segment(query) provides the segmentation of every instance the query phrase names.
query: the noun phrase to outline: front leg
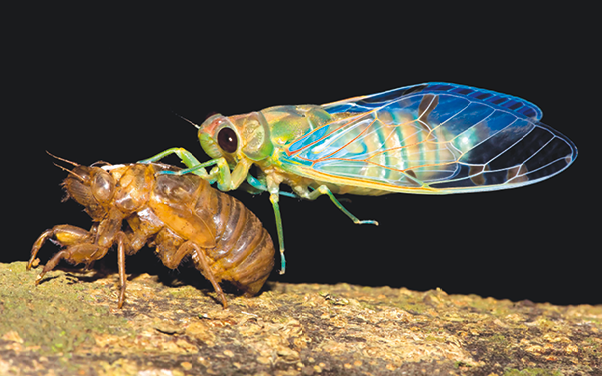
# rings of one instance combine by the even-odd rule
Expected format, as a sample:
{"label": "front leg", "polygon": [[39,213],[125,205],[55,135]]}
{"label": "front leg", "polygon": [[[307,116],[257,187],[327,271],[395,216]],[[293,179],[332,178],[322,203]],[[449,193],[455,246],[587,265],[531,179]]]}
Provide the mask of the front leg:
{"label": "front leg", "polygon": [[[162,171],[161,174],[170,174],[181,175],[187,173],[193,173],[208,181],[212,184],[217,181],[216,175],[221,175],[217,172],[208,173],[205,167],[216,165],[220,165],[217,159],[212,160],[202,164],[194,157],[194,155],[187,150],[183,148],[174,147],[166,150],[150,158],[137,162],[140,163],[150,163],[157,162],[166,157],[172,154],[176,154],[181,160],[184,165],[188,167],[188,169],[175,172],[173,171]],[[226,168],[227,172],[223,171],[220,173],[225,177],[222,179],[229,179],[230,168]],[[223,163],[221,163],[220,171],[223,170]]]}
{"label": "front leg", "polygon": [[79,244],[89,243],[91,244],[95,237],[95,233],[86,230],[72,225],[58,225],[50,229],[43,232],[34,243],[31,250],[31,256],[25,270],[30,270],[40,249],[49,238],[54,240],[63,246],[71,246]]}
{"label": "front leg", "polygon": [[[154,156],[144,160],[137,162],[140,163],[150,163],[157,162],[166,157],[172,154],[176,154],[187,167],[191,168],[195,166],[199,166],[201,164],[194,156],[194,155],[187,150],[183,148],[174,147],[166,150]],[[194,173],[204,178],[210,175],[204,169]]]}
{"label": "front leg", "polygon": [[76,245],[70,246],[65,249],[60,251],[53,256],[47,263],[40,274],[36,277],[35,284],[38,285],[46,273],[54,269],[60,260],[64,259],[68,262],[73,265],[84,263],[88,266],[93,262],[105,256],[108,250],[108,247],[103,247],[93,244],[80,244]]}
{"label": "front leg", "polygon": [[[222,191],[228,191],[237,189],[243,183],[247,177],[249,169],[252,163],[248,159],[243,159],[239,161],[234,170],[230,171],[230,166],[224,157],[218,158],[202,163],[199,162],[190,152],[183,148],[171,148],[138,163],[149,163],[156,162],[165,157],[171,154],[176,154],[188,168],[177,171],[162,171],[158,174],[184,175],[190,173],[197,175],[212,184],[217,182],[218,188]],[[208,174],[206,167],[210,166],[215,166]]]}
{"label": "front leg", "polygon": [[93,231],[88,231],[78,227],[69,225],[57,225],[51,229],[47,230],[41,234],[34,244],[31,251],[31,256],[26,268],[28,271],[36,259],[37,253],[46,240],[52,239],[61,245],[67,247],[54,255],[47,263],[36,279],[35,284],[38,284],[46,273],[54,269],[60,260],[64,259],[68,262],[75,265],[84,263],[88,266],[93,262],[103,257],[107,252],[110,246],[100,246],[93,243],[96,233]]}
{"label": "front leg", "polygon": [[[174,147],[166,150],[150,158],[137,162],[140,163],[151,163],[156,162],[172,154],[176,154],[181,160],[184,165],[188,167],[187,169],[176,171],[163,171],[159,174],[169,174],[180,175],[190,173],[197,175],[208,181],[212,184],[217,181],[220,184],[225,188],[230,185],[230,170],[224,158],[214,159],[204,163],[200,163],[191,152],[183,148]],[[217,169],[214,168],[209,174],[205,168],[213,165],[217,165]]]}

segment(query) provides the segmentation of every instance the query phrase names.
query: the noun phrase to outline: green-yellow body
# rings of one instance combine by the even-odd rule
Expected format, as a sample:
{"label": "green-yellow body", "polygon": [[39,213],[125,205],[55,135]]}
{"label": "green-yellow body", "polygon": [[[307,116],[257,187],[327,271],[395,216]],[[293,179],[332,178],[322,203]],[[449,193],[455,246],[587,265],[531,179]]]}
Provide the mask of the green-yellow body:
{"label": "green-yellow body", "polygon": [[[577,154],[576,146],[563,135],[540,122],[541,110],[528,101],[508,95],[461,85],[442,83],[429,83],[404,87],[373,95],[352,98],[323,105],[291,105],[270,107],[260,111],[226,117],[218,114],[210,117],[199,128],[198,136],[202,147],[212,159],[202,164],[189,152],[181,148],[169,149],[143,162],[156,161],[172,153],[176,153],[189,168],[178,173],[194,173],[217,185],[220,190],[227,191],[243,187],[252,194],[268,190],[275,214],[281,253],[283,255],[283,234],[278,201],[281,194],[312,200],[323,194],[328,195],[332,202],[357,224],[378,224],[371,220],[360,221],[343,207],[333,194],[381,195],[396,192],[430,194],[442,194],[487,191],[523,186],[546,179],[560,172],[573,162]],[[293,193],[279,191],[281,183],[290,186]],[[256,166],[257,176],[250,174],[251,166]],[[285,264],[283,256],[281,273]],[[204,167],[212,167],[209,173]]]}

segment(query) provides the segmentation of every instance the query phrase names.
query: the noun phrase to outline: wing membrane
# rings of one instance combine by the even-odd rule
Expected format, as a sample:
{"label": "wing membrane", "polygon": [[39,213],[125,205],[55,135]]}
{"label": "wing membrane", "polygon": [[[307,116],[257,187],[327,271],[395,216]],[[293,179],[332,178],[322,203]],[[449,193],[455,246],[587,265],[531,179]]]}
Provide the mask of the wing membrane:
{"label": "wing membrane", "polygon": [[321,106],[335,119],[287,145],[284,166],[294,166],[296,172],[316,179],[372,189],[387,191],[406,191],[416,193],[451,193],[509,188],[533,183],[555,175],[570,165],[577,155],[577,149],[569,139],[541,122],[542,112],[537,106],[523,99],[482,89],[446,83],[431,83],[404,87],[373,95],[353,98]]}

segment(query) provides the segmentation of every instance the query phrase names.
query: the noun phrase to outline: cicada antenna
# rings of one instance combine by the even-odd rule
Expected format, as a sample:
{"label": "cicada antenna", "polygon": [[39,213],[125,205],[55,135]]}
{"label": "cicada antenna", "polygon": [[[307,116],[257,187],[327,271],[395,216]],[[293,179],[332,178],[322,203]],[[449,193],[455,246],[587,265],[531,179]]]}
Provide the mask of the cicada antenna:
{"label": "cicada antenna", "polygon": [[45,152],[50,155],[50,156],[54,158],[70,164],[77,167],[77,166],[81,166],[79,164],[65,159],[54,155],[48,151]]}
{"label": "cicada antenna", "polygon": [[184,117],[173,111],[172,112],[172,113],[184,120],[188,122],[194,126],[198,129],[200,128],[200,126],[188,119]]}
{"label": "cicada antenna", "polygon": [[83,182],[85,182],[85,179],[81,176],[71,170],[68,169],[56,163],[53,163],[55,166],[71,174],[76,177]]}
{"label": "cicada antenna", "polygon": [[[83,182],[85,179],[76,173],[56,163],[53,163],[55,166],[73,175],[79,179]],[[79,164],[54,155],[50,152],[46,151],[50,156],[57,159],[70,164],[76,167],[80,166]]]}

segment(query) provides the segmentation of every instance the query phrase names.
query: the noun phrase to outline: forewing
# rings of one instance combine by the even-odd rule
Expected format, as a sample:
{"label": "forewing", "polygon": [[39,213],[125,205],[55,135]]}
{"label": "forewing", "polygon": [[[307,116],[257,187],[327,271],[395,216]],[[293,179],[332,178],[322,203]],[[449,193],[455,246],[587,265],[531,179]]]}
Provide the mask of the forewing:
{"label": "forewing", "polygon": [[569,139],[541,122],[542,112],[537,106],[523,99],[482,89],[446,83],[430,83],[400,88],[382,93],[327,104],[322,106],[335,119],[287,145],[284,165],[295,166],[296,171],[317,180],[387,191],[403,191],[417,193],[451,193],[509,188],[533,183],[555,175],[570,165],[577,155],[577,149]]}

